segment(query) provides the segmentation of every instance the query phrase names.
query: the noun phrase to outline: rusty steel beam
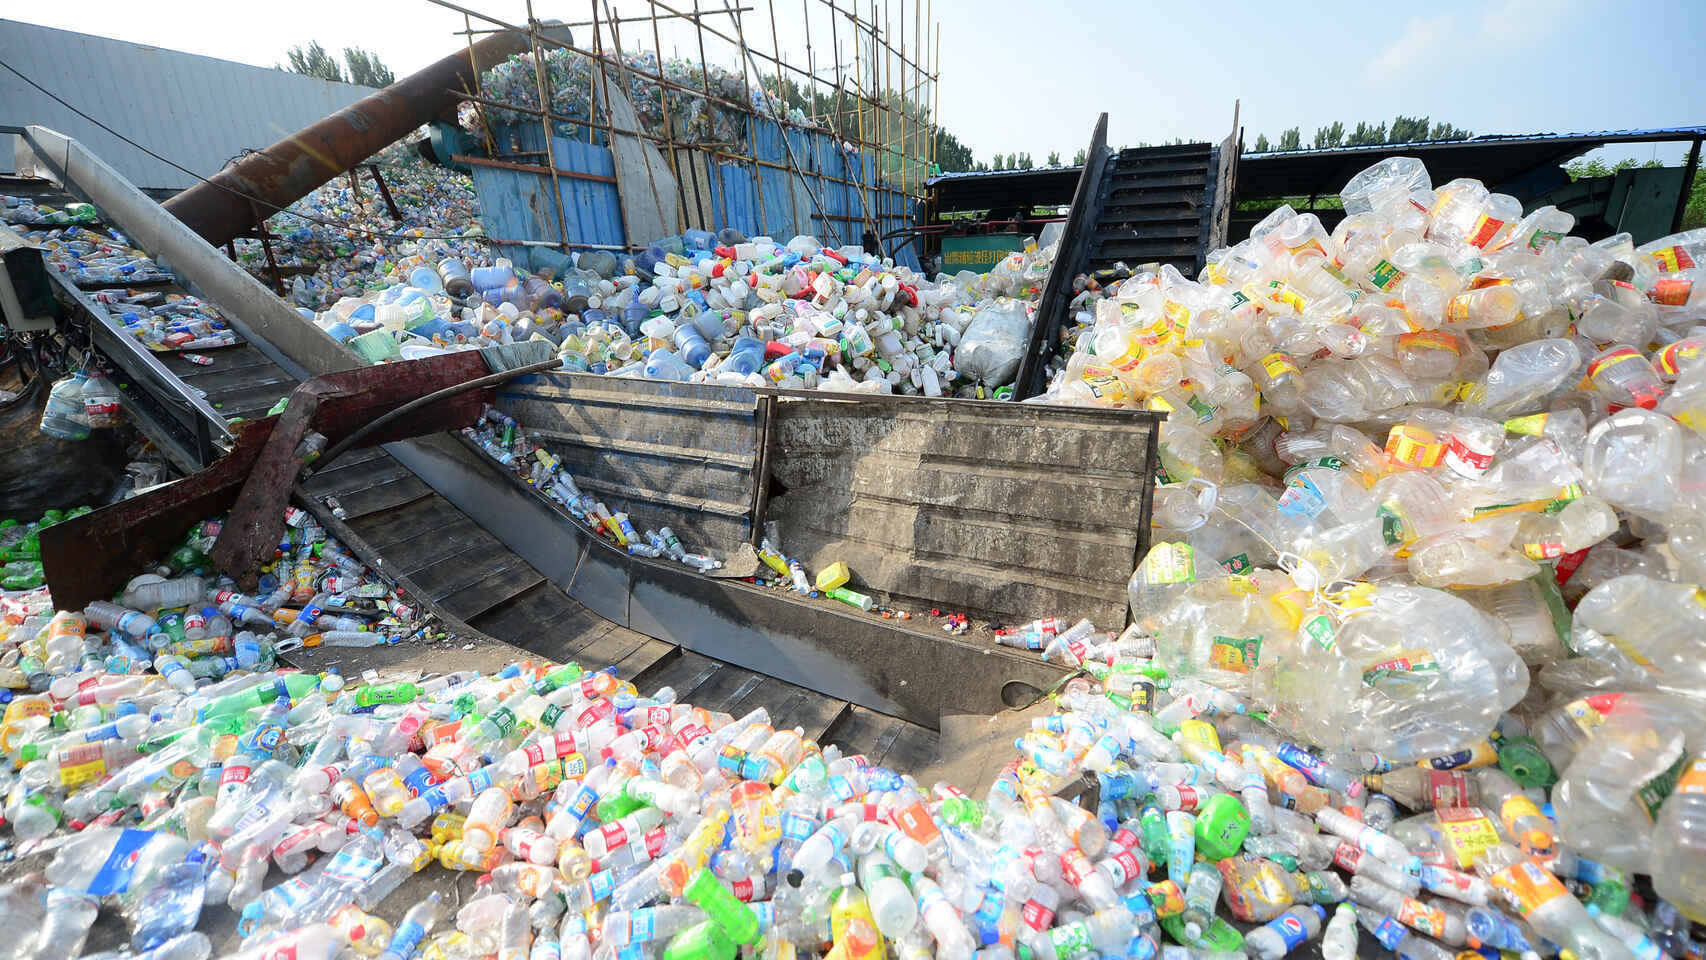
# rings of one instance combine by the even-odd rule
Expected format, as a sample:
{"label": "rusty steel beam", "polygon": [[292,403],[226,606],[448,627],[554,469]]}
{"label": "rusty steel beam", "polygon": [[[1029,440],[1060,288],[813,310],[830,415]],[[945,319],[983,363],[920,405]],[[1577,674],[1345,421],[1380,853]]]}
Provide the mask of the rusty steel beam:
{"label": "rusty steel beam", "polygon": [[249,155],[167,201],[164,208],[214,246],[221,245],[257,225],[257,211],[264,219],[419,127],[454,109],[458,97],[454,91],[475,89],[475,75],[512,55],[530,49],[525,33],[501,32],[488,37],[281,140],[266,149]]}

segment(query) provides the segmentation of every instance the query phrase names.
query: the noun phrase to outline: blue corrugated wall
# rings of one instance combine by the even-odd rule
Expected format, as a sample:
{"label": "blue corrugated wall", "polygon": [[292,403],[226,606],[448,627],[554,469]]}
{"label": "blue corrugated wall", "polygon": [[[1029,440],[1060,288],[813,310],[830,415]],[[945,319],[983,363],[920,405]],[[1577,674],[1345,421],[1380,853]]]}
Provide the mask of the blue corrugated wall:
{"label": "blue corrugated wall", "polygon": [[[912,198],[889,188],[862,190],[829,178],[871,183],[876,162],[824,134],[783,128],[773,121],[752,117],[748,129],[755,157],[790,170],[733,161],[712,162],[716,182],[711,191],[714,222],[705,228],[733,227],[751,236],[768,235],[783,242],[797,234],[810,233],[826,243],[858,244],[867,202],[879,235],[913,224]],[[516,242],[559,240],[550,174],[475,164],[472,171],[484,230],[515,263],[535,269],[557,258],[549,249]],[[572,247],[619,247],[624,241],[620,199],[615,182],[559,176],[567,236]],[[608,147],[554,135],[550,146],[557,169],[607,178],[615,177],[614,159]],[[544,150],[543,130],[532,123],[498,132],[500,160],[537,165]],[[918,269],[915,251],[910,246],[896,255],[899,263]],[[812,199],[813,192],[828,218],[821,216]],[[793,153],[783,146],[784,134]]]}

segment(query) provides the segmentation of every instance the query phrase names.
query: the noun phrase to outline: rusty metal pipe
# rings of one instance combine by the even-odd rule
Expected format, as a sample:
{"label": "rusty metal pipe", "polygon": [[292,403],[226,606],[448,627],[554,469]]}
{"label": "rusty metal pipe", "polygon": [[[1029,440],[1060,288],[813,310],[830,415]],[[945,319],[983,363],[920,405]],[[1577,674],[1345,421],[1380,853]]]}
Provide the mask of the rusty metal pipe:
{"label": "rusty metal pipe", "polygon": [[529,48],[526,33],[502,32],[488,37],[243,159],[167,201],[164,208],[214,246],[220,246],[257,225],[257,216],[264,219],[424,124],[452,110],[459,98],[454,90],[473,90],[477,73]]}

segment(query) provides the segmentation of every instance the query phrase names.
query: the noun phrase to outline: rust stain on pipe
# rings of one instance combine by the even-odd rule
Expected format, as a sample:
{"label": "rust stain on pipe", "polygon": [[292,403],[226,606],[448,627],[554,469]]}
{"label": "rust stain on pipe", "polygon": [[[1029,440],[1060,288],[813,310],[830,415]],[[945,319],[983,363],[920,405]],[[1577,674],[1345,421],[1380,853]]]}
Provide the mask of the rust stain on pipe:
{"label": "rust stain on pipe", "polygon": [[529,50],[527,35],[515,31],[492,35],[321,120],[232,165],[167,201],[164,208],[216,247],[256,226],[256,208],[262,219],[293,202],[420,126],[453,110],[458,99],[455,90],[474,89],[476,70],[485,70],[509,56]]}

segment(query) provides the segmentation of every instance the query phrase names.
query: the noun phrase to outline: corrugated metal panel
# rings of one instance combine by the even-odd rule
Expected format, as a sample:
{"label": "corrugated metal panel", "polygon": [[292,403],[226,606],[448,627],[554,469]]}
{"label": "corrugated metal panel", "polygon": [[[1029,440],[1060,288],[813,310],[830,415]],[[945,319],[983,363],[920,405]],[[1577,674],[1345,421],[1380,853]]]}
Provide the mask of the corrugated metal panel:
{"label": "corrugated metal panel", "polygon": [[[559,241],[560,235],[556,208],[551,201],[552,181],[550,174],[474,163],[472,173],[485,233],[497,241]],[[585,247],[619,246],[625,241],[619,196],[616,184],[561,175],[558,180],[568,243]],[[557,169],[614,178],[614,160],[608,148],[558,136],[551,138]],[[543,145],[543,133],[534,125],[525,125],[505,131],[505,141],[526,151]],[[531,268],[542,248],[499,243],[500,251],[518,264]]]}
{"label": "corrugated metal panel", "polygon": [[[244,148],[261,148],[368,95],[371,88],[8,20],[0,20],[0,59],[56,95],[134,141],[201,176],[210,176]],[[37,122],[77,139],[140,188],[182,190],[196,179],[124,142],[5,71],[0,71],[0,122],[22,125]],[[0,172],[12,170],[10,136],[0,146]]]}
{"label": "corrugated metal panel", "polygon": [[1156,414],[985,402],[934,402],[901,398],[848,401],[785,398],[775,409],[770,474],[774,479],[766,518],[778,522],[784,548],[814,571],[840,560],[850,565],[858,589],[1010,622],[1041,616],[1088,617],[1104,630],[1124,625],[1127,578],[1148,537],[1148,484],[1156,448]]}
{"label": "corrugated metal panel", "polygon": [[[806,232],[829,244],[858,244],[868,205],[879,235],[912,225],[912,199],[893,189],[875,188],[863,191],[837,180],[870,182],[875,161],[845,148],[836,139],[824,134],[792,130],[786,134],[792,153],[784,145],[782,127],[773,121],[750,117],[749,126],[755,156],[764,163],[707,160],[701,152],[677,149],[675,167],[683,183],[676,196],[685,195],[684,218],[688,225],[714,230],[732,226],[750,236],[767,235],[782,241]],[[556,242],[559,238],[545,173],[474,165],[474,177],[487,236],[503,240]],[[563,177],[570,244],[618,244],[622,242],[621,200],[615,185]],[[614,176],[614,165],[608,148],[554,136],[553,148],[559,170]],[[543,132],[537,123],[522,123],[495,132],[500,154],[520,163],[536,164],[543,149]],[[533,254],[524,246],[503,246],[503,252],[522,265],[533,263]],[[897,262],[918,270],[917,252],[907,247],[896,256]],[[650,190],[650,183],[625,183],[626,190]],[[813,193],[823,209],[820,215]]]}
{"label": "corrugated metal panel", "polygon": [[578,374],[554,374],[518,381],[499,392],[499,406],[544,438],[545,446],[561,458],[584,492],[603,500],[612,511],[626,510],[638,528],[670,526],[685,545],[715,549],[719,553],[750,538],[754,471],[761,440],[756,390]]}

